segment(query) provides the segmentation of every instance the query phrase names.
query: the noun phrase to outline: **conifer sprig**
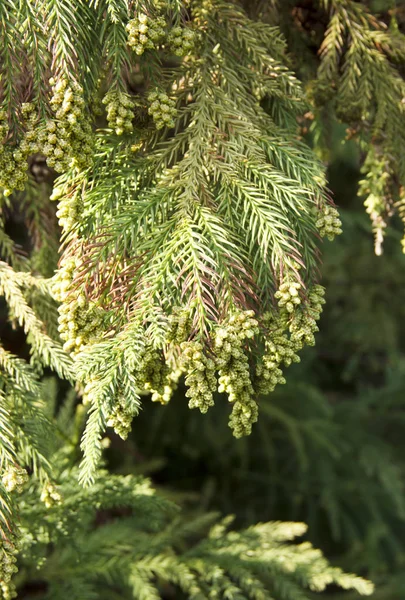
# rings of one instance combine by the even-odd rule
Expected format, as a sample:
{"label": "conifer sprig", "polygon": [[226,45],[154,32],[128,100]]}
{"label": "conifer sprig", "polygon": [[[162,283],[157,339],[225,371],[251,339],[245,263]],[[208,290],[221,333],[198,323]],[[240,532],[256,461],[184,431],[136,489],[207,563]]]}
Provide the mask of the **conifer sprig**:
{"label": "conifer sprig", "polygon": [[[94,485],[85,489],[76,482],[75,451],[75,423],[80,426],[81,418],[75,418],[69,401],[52,416],[56,434],[53,452],[53,474],[57,484],[33,485],[22,490],[19,537],[16,541],[20,559],[19,590],[29,581],[30,574],[35,568],[35,580],[48,591],[38,597],[81,598],[106,597],[114,591],[130,598],[159,599],[168,585],[177,593],[189,598],[208,598],[215,593],[218,598],[243,597],[251,599],[281,597],[292,600],[305,594],[306,588],[318,593],[333,583],[345,589],[352,589],[363,595],[370,595],[374,587],[370,582],[331,566],[319,551],[306,542],[295,543],[307,531],[303,523],[262,523],[240,531],[230,529],[233,518],[220,519],[216,513],[203,513],[192,517],[180,514],[178,507],[155,492],[144,477],[113,475],[104,470],[99,471]],[[2,590],[4,598],[12,597],[14,586],[10,577],[15,553],[7,543],[1,549],[0,569],[3,568]],[[71,414],[67,430],[62,425],[67,412]]]}
{"label": "conifer sprig", "polygon": [[375,248],[377,254],[381,254],[384,231],[394,211],[394,206],[399,194],[399,188],[405,182],[405,165],[403,149],[405,141],[404,113],[405,83],[400,69],[405,60],[405,38],[395,26],[388,28],[385,23],[370,13],[364,5],[348,0],[332,0],[324,3],[329,15],[329,25],[320,49],[320,63],[316,85],[320,103],[332,99],[336,112],[341,120],[351,126],[360,143],[361,148],[367,148],[363,169],[366,176],[359,190],[360,194],[366,196],[365,205],[371,217],[376,239]]}

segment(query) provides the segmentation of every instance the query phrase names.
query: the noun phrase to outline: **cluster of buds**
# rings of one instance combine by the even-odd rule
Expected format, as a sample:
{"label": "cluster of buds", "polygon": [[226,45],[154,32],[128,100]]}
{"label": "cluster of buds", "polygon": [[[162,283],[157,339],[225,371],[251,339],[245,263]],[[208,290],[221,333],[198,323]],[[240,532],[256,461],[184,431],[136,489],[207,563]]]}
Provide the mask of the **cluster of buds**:
{"label": "cluster of buds", "polygon": [[[146,346],[143,350],[138,351],[136,370],[131,370],[131,375],[140,394],[143,391],[150,392],[152,401],[159,402],[163,404],[168,403],[172,395],[174,389],[181,374],[181,371],[172,371],[158,350]],[[116,434],[120,436],[122,439],[126,439],[131,429],[133,419],[138,411],[138,405],[129,405],[122,391],[117,396],[107,424],[113,428]],[[84,391],[87,396],[91,390],[92,382],[90,381],[86,386]]]}
{"label": "cluster of buds", "polygon": [[277,385],[286,383],[283,372],[279,367],[277,362],[273,360],[273,354],[270,348],[268,353],[264,354],[261,360],[257,365],[256,370],[255,388],[258,393],[263,394],[267,394],[273,392]]}
{"label": "cluster of buds", "polygon": [[102,310],[95,305],[89,306],[84,294],[80,294],[77,299],[73,299],[66,304],[62,304],[59,309],[60,316],[58,320],[59,324],[58,329],[62,338],[65,342],[63,347],[66,352],[77,353],[86,345],[98,338],[102,333],[102,326],[103,317]]}
{"label": "cluster of buds", "polygon": [[198,408],[202,413],[206,413],[210,406],[214,406],[213,393],[216,391],[217,385],[215,374],[216,367],[213,359],[208,357],[204,354],[203,347],[201,343],[195,341],[191,342],[184,342],[181,344],[182,354],[182,367],[186,374],[185,383],[188,388],[186,395],[189,399],[189,408]]}
{"label": "cluster of buds", "polygon": [[317,212],[317,219],[315,224],[318,230],[321,237],[327,237],[331,242],[335,236],[342,233],[342,224],[339,215],[338,211],[335,207],[330,205],[325,205],[320,212]]}
{"label": "cluster of buds", "polygon": [[43,487],[40,498],[47,508],[49,508],[55,505],[60,505],[62,502],[62,497],[58,491],[57,491],[56,487],[52,482],[48,481]]}
{"label": "cluster of buds", "polygon": [[305,345],[314,346],[315,342],[314,334],[319,330],[317,324],[323,309],[325,290],[321,285],[314,285],[309,291],[308,296],[308,300],[303,308],[296,313],[289,327],[291,335],[291,340],[294,344],[297,351]]}
{"label": "cluster of buds", "polygon": [[131,430],[133,418],[136,414],[136,410],[127,404],[124,398],[121,395],[116,401],[106,425],[113,428],[116,434],[124,440],[127,438]]}
{"label": "cluster of buds", "polygon": [[181,369],[172,370],[163,357],[156,350],[148,352],[148,359],[145,363],[145,368],[143,374],[143,389],[151,393],[151,400],[163,404],[167,404],[170,400],[175,389],[182,372]]}
{"label": "cluster of buds", "polygon": [[219,385],[218,391],[227,393],[229,401],[233,404],[232,412],[230,417],[229,424],[236,438],[249,434],[253,423],[257,421],[258,413],[257,405],[253,398],[254,391],[251,379],[248,357],[244,349],[246,340],[251,339],[259,332],[258,323],[254,317],[254,311],[240,311],[229,318],[216,332],[214,340],[214,347],[219,377],[218,381]]}
{"label": "cluster of buds", "polygon": [[148,112],[152,117],[155,123],[157,129],[161,129],[166,126],[169,127],[174,127],[175,124],[174,119],[177,113],[174,100],[170,98],[167,94],[158,90],[153,90],[148,96],[148,101],[149,105]]}
{"label": "cluster of buds", "polygon": [[284,308],[289,313],[293,313],[295,309],[301,302],[299,291],[302,287],[300,283],[294,282],[285,282],[280,285],[278,290],[275,294],[275,296],[278,300],[278,305],[281,309]]}
{"label": "cluster of buds", "polygon": [[9,131],[7,114],[6,111],[2,110],[0,112],[0,140],[2,141],[1,150],[3,150],[5,140]]}
{"label": "cluster of buds", "polygon": [[26,470],[18,466],[10,465],[5,470],[2,476],[2,483],[7,492],[13,492],[22,493],[24,485],[28,482],[28,474]]}
{"label": "cluster of buds", "polygon": [[91,342],[102,334],[103,312],[101,308],[94,304],[91,306],[84,293],[72,289],[72,281],[76,267],[80,267],[80,261],[71,256],[64,259],[62,265],[54,279],[53,291],[56,299],[60,301],[58,322],[59,322],[58,330],[62,339],[65,342],[63,347],[66,352],[76,353],[85,345]]}
{"label": "cluster of buds", "polygon": [[34,103],[22,103],[21,108],[22,121],[24,128],[24,134],[19,149],[22,154],[26,157],[39,152],[40,148],[38,136],[38,117],[36,108]]}
{"label": "cluster of buds", "polygon": [[114,90],[107,93],[102,102],[106,105],[108,126],[115,131],[116,135],[121,135],[125,133],[131,133],[133,130],[133,126],[132,122],[134,115],[134,109],[135,105],[129,94],[118,90]]}
{"label": "cluster of buds", "polygon": [[10,150],[5,143],[5,139],[8,133],[8,121],[6,112],[2,110],[0,113],[0,136],[1,140],[0,147],[0,185],[3,189],[4,196],[9,196],[16,187],[24,186],[25,180],[23,175],[19,173],[19,177],[15,178],[15,161],[14,161]]}
{"label": "cluster of buds", "polygon": [[15,587],[11,582],[12,577],[18,570],[16,565],[17,559],[17,551],[16,541],[6,540],[0,540],[0,598],[3,600],[11,600],[17,597]]}
{"label": "cluster of buds", "polygon": [[248,389],[245,391],[244,398],[242,395],[240,400],[234,402],[228,424],[233,433],[234,437],[239,438],[251,434],[252,426],[258,419],[258,406],[256,402],[253,398],[252,392]]}
{"label": "cluster of buds", "polygon": [[169,330],[167,336],[167,341],[176,344],[180,344],[189,338],[193,322],[191,310],[179,307],[175,307],[169,317]]}
{"label": "cluster of buds", "polygon": [[151,382],[145,382],[144,389],[151,392],[151,398],[152,402],[158,402],[164,405],[168,403],[172,397],[173,393],[177,387],[180,378],[183,372],[182,369],[178,369],[174,370],[169,370],[166,374],[161,386],[157,388],[152,386]]}
{"label": "cluster of buds", "polygon": [[156,49],[164,37],[166,24],[164,18],[158,16],[153,18],[144,13],[140,13],[133,19],[129,21],[126,27],[128,34],[128,44],[134,51],[138,55],[142,55],[146,49]]}
{"label": "cluster of buds", "polygon": [[51,78],[49,82],[51,84],[53,94],[50,101],[51,107],[57,120],[61,122],[66,121],[71,125],[75,125],[81,117],[84,109],[84,100],[82,95],[83,91],[80,85],[73,81],[70,82],[65,76],[57,80]]}
{"label": "cluster of buds", "polygon": [[295,343],[291,340],[286,333],[286,320],[279,316],[277,317],[269,313],[264,316],[263,322],[267,324],[268,329],[265,341],[265,350],[262,358],[256,368],[256,373],[255,388],[259,393],[266,394],[272,392],[278,384],[285,384],[286,382],[281,369],[281,365],[289,366],[293,362],[299,362],[300,358],[296,353]]}
{"label": "cluster of buds", "polygon": [[168,36],[168,43],[173,53],[177,56],[185,56],[190,53],[194,46],[196,38],[196,32],[190,28],[177,26],[172,28]]}
{"label": "cluster of buds", "polygon": [[314,335],[318,330],[317,322],[321,315],[322,307],[325,302],[324,296],[325,290],[321,285],[314,285],[308,292],[306,301],[292,314],[289,312],[282,314],[286,303],[281,306],[281,313],[277,316],[269,313],[263,317],[268,330],[265,342],[265,351],[261,360],[257,366],[256,371],[255,389],[260,393],[265,394],[272,392],[278,384],[286,383],[281,368],[282,364],[288,366],[294,362],[299,362],[300,358],[296,353],[306,345],[315,345]]}
{"label": "cluster of buds", "polygon": [[[19,144],[12,147],[0,142],[0,187],[2,187],[5,196],[9,196],[15,190],[23,190],[28,179],[28,158],[30,154],[34,154],[39,151],[38,126],[38,118],[36,113],[35,106],[31,103],[23,103],[21,107],[22,122],[24,127],[24,134],[22,139]],[[6,111],[0,111],[0,140],[4,140],[8,132],[8,123]]]}
{"label": "cluster of buds", "polygon": [[49,199],[55,201],[59,200],[58,209],[56,213],[60,225],[65,232],[72,230],[79,220],[82,204],[80,193],[78,189],[76,189],[71,193],[64,195],[63,188],[55,187]]}
{"label": "cluster of buds", "polygon": [[40,132],[39,137],[43,153],[47,160],[47,165],[53,168],[60,173],[68,169],[70,165],[72,148],[70,142],[70,135],[65,126],[58,127],[56,122],[52,120],[48,120]]}
{"label": "cluster of buds", "polygon": [[159,402],[162,404],[167,404],[170,400],[174,392],[177,388],[179,380],[183,373],[183,369],[179,368],[170,369],[166,376],[165,380],[165,384],[162,391],[154,390],[152,392],[151,400],[155,402]]}
{"label": "cluster of buds", "polygon": [[85,103],[81,86],[75,82],[70,82],[64,77],[56,81],[50,78],[53,94],[50,103],[55,116],[55,120],[49,120],[39,135],[42,146],[42,151],[47,159],[47,164],[58,172],[65,172],[69,167],[85,168],[92,165],[94,149],[94,138],[91,125],[85,115]]}

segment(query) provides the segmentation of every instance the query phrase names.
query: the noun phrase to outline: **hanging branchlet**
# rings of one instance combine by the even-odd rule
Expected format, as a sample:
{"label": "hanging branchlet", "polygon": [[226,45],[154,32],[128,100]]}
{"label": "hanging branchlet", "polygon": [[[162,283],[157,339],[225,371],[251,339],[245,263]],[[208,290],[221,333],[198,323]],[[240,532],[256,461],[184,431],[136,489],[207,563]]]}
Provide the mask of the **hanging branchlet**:
{"label": "hanging branchlet", "polygon": [[[365,177],[360,185],[359,195],[367,194],[366,208],[370,215],[375,236],[375,250],[377,255],[381,255],[385,228],[395,208],[395,202],[391,202],[390,192],[397,196],[399,187],[405,183],[405,163],[403,149],[405,142],[404,112],[405,83],[399,66],[405,61],[405,48],[404,37],[395,26],[390,30],[384,21],[376,17],[366,5],[352,0],[331,0],[326,3],[329,21],[325,36],[320,48],[320,61],[317,78],[314,83],[319,104],[328,104],[327,112],[333,109],[340,120],[349,125],[356,134],[354,138],[362,150],[365,142],[370,149],[363,163],[362,170]],[[320,227],[328,237],[334,237],[334,224],[325,220]],[[388,173],[396,174],[389,182]]]}
{"label": "hanging branchlet", "polygon": [[364,204],[367,213],[369,214],[374,235],[374,244],[375,254],[378,256],[382,255],[385,232],[389,222],[394,213],[395,205],[396,184],[392,165],[392,161],[389,156],[384,153],[384,148],[372,145],[367,155],[361,170],[364,177],[359,183],[359,187],[358,191],[359,195],[365,197]]}

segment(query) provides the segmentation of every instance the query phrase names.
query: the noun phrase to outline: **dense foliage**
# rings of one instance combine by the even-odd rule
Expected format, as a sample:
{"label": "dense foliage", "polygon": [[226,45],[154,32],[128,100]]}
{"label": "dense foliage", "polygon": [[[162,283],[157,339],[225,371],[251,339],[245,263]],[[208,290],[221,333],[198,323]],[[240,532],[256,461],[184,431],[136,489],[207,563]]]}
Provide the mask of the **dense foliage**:
{"label": "dense foliage", "polygon": [[[23,597],[131,597],[153,600],[160,597],[306,599],[304,588],[322,592],[331,583],[369,595],[373,585],[330,565],[309,542],[289,543],[305,533],[305,526],[291,519],[310,522],[313,539],[328,550],[338,543],[343,567],[373,574],[377,561],[389,571],[397,561],[398,548],[390,534],[404,527],[403,483],[399,458],[382,424],[391,427],[390,383],[388,366],[373,369],[381,356],[398,372],[402,349],[382,301],[375,356],[369,351],[369,325],[359,326],[377,305],[359,306],[336,353],[352,400],[342,399],[330,338],[321,338],[320,355],[306,351],[293,382],[280,391],[278,385],[286,383],[284,368],[298,362],[304,346],[313,346],[325,299],[321,280],[321,241],[342,233],[341,221],[327,185],[326,165],[335,193],[336,138],[362,176],[357,189],[371,218],[376,255],[381,255],[389,221],[404,218],[405,64],[404,11],[394,3],[341,0],[228,2],[221,0],[78,0],[4,0],[0,5],[0,210],[0,289],[5,317],[15,330],[0,348],[0,581],[2,598],[12,598],[15,584]],[[175,516],[176,506],[152,490],[131,459],[116,458],[117,436],[125,440],[137,415],[140,433],[126,445],[154,459],[173,455],[172,471],[158,470],[163,481],[179,488],[185,446],[195,459],[216,464],[208,479],[216,486],[215,500],[208,495],[196,515]],[[325,279],[333,299],[324,320],[326,330],[339,338],[342,320],[354,308],[359,289],[342,293],[339,282],[356,280],[374,257],[358,245],[362,218],[348,215],[346,236],[326,258]],[[229,521],[207,512],[207,507],[237,513],[236,531],[228,531]],[[368,377],[375,377],[384,392],[367,393]],[[204,416],[184,412],[184,396],[190,408],[198,408]],[[241,460],[244,467],[235,480],[233,468]],[[109,464],[103,456],[112,439]],[[252,520],[275,520],[252,526]]]}

